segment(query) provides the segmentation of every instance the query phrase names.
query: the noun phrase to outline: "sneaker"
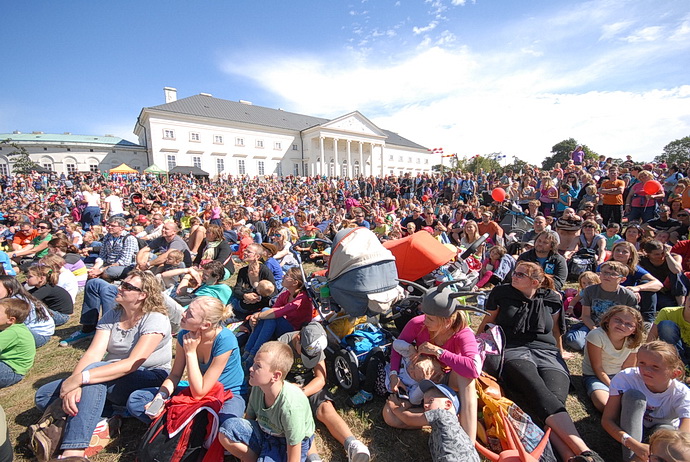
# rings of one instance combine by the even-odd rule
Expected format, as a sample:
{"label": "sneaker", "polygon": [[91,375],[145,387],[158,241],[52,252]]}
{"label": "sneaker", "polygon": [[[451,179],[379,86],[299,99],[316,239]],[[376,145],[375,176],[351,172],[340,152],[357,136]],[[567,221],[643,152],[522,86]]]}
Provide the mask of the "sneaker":
{"label": "sneaker", "polygon": [[360,441],[355,439],[356,440],[351,441],[347,448],[347,454],[349,462],[370,462],[370,453],[368,447]]}
{"label": "sneaker", "polygon": [[348,401],[350,405],[356,407],[361,406],[373,399],[373,395],[363,390],[360,390],[354,395],[350,397]]}
{"label": "sneaker", "polygon": [[81,341],[84,340],[93,338],[95,334],[95,331],[87,333],[80,331],[76,331],[68,337],[63,340],[59,342],[59,346],[63,346],[63,347],[72,345]]}

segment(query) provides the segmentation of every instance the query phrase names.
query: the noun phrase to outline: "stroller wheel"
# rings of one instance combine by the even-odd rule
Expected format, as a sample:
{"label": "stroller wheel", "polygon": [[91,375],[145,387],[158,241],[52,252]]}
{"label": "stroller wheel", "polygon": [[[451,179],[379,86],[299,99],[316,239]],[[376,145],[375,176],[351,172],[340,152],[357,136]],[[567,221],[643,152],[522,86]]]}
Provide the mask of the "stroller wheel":
{"label": "stroller wheel", "polygon": [[338,385],[347,392],[353,393],[359,389],[360,380],[359,373],[356,362],[356,358],[353,360],[349,351],[342,349],[334,356],[333,363],[334,374]]}

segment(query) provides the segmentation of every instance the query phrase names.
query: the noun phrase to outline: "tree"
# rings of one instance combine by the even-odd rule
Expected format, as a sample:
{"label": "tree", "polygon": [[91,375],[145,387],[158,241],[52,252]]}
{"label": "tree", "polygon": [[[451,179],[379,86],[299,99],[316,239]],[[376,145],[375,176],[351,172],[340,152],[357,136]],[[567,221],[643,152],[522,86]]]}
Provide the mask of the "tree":
{"label": "tree", "polygon": [[585,153],[585,159],[592,159],[594,160],[598,158],[598,154],[595,152],[590,150],[585,144],[578,143],[575,139],[572,138],[562,141],[553,146],[551,151],[552,156],[546,158],[542,163],[542,170],[550,170],[554,167],[556,163],[561,163],[561,166],[565,166],[570,159],[570,155],[575,148],[581,145]]}
{"label": "tree", "polygon": [[27,150],[22,146],[16,143],[11,142],[9,138],[0,142],[0,144],[8,145],[14,148],[14,151],[8,153],[7,156],[12,157],[17,156],[13,163],[12,168],[13,172],[18,173],[28,173],[39,168],[39,165],[31,159]]}
{"label": "tree", "polygon": [[459,159],[454,170],[458,170],[462,172],[469,172],[478,173],[482,169],[486,172],[501,169],[500,163],[493,158],[486,157],[478,155],[468,159]]}
{"label": "tree", "polygon": [[511,170],[517,174],[518,172],[523,171],[523,172],[528,168],[533,166],[527,162],[520,159],[517,156],[513,156],[513,162],[509,164],[502,168],[503,173],[508,170]]}
{"label": "tree", "polygon": [[665,146],[663,149],[664,153],[654,158],[655,162],[665,162],[669,165],[675,164],[679,164],[683,162],[687,162],[690,157],[690,135],[683,138],[673,141]]}

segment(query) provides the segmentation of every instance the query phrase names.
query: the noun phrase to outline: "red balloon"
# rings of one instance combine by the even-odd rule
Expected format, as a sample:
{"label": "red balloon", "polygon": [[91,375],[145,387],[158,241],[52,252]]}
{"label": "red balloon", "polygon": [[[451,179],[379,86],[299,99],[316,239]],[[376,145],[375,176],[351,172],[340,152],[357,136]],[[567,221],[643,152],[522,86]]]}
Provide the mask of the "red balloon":
{"label": "red balloon", "polygon": [[655,180],[649,180],[643,185],[643,189],[646,194],[649,195],[654,195],[662,191],[662,187],[661,183]]}
{"label": "red balloon", "polygon": [[422,198],[423,202],[427,202],[429,199],[430,198],[426,195],[423,195]]}
{"label": "red balloon", "polygon": [[506,191],[502,188],[496,188],[492,191],[491,195],[494,200],[498,202],[502,202],[505,200],[506,196]]}

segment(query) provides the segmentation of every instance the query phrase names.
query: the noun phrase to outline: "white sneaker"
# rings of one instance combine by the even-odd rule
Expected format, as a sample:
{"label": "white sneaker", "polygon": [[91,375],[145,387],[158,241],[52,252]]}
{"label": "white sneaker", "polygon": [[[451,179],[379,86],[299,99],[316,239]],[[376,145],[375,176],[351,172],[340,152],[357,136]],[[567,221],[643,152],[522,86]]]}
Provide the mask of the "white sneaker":
{"label": "white sneaker", "polygon": [[370,462],[370,453],[368,447],[360,441],[355,439],[348,445],[347,450],[348,462]]}

